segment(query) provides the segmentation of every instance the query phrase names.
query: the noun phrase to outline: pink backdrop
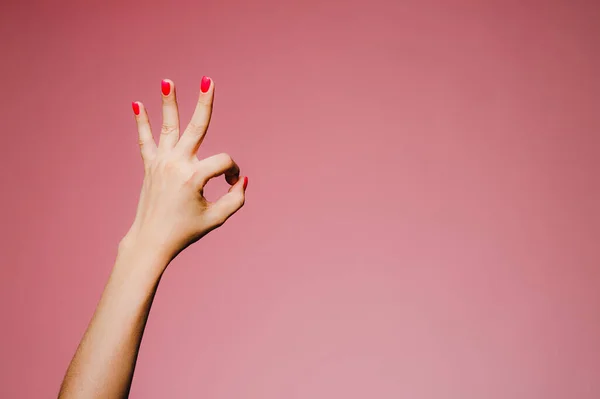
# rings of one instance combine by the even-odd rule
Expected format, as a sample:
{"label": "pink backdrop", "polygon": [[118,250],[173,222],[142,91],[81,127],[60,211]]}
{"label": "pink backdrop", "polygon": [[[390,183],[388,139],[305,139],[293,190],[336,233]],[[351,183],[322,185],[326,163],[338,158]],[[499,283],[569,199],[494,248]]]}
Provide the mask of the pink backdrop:
{"label": "pink backdrop", "polygon": [[[218,2],[3,2],[0,11],[2,48],[0,109],[3,129],[2,186],[0,398],[39,398],[55,396],[67,365],[90,318],[112,266],[117,244],[133,219],[142,173],[130,101],[145,101],[156,127],[160,122],[160,79],[176,81],[184,122],[191,116],[201,75],[211,75],[217,87],[214,121],[200,156],[229,151],[250,178],[246,207],[225,225],[182,254],[169,268],[159,289],[143,341],[132,391],[132,398],[600,398],[600,78],[600,4],[593,1],[284,1]],[[210,187],[213,199],[226,187],[221,180]]]}

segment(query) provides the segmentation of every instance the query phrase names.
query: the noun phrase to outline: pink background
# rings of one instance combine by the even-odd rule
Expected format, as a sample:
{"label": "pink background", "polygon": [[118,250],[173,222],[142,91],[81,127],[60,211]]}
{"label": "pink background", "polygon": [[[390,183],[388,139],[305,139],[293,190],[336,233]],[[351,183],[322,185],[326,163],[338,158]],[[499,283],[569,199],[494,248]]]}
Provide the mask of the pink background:
{"label": "pink background", "polygon": [[[2,118],[0,319],[0,398],[38,398],[55,396],[67,365],[90,318],[112,266],[118,241],[132,222],[142,175],[130,102],[139,99],[148,105],[155,127],[160,125],[160,79],[176,81],[184,123],[190,117],[203,73],[215,79],[217,91],[213,124],[199,156],[230,152],[250,178],[246,207],[225,225],[182,254],[169,268],[159,289],[143,341],[132,389],[132,398],[600,398],[600,29],[600,4],[593,1],[284,1],[218,2],[3,2],[0,11],[2,49],[0,110]],[[226,187],[221,180],[210,186],[213,199]]]}

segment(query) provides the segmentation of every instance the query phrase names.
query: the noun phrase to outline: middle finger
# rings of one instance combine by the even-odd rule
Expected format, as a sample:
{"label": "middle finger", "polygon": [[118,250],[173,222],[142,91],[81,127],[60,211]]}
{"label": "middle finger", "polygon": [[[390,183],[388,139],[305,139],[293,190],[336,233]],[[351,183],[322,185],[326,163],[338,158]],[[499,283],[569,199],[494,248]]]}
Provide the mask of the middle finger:
{"label": "middle finger", "polygon": [[170,79],[166,79],[161,82],[163,120],[158,148],[160,152],[168,151],[174,148],[179,139],[179,116],[174,83]]}

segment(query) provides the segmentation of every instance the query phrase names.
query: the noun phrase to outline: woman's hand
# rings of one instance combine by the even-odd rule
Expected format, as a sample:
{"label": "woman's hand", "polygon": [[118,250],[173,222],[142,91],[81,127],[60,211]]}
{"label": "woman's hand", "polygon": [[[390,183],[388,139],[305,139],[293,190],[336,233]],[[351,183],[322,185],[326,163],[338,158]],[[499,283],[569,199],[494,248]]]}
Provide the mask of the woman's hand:
{"label": "woman's hand", "polygon": [[[165,265],[186,247],[222,224],[245,203],[245,191],[248,181],[247,177],[240,179],[240,169],[229,155],[222,153],[202,160],[198,159],[196,153],[206,133],[211,117],[214,94],[214,84],[210,78],[202,77],[199,99],[193,117],[180,138],[179,131],[179,118],[175,86],[171,80],[162,80],[163,120],[158,147],[154,141],[145,107],[139,102],[132,103],[139,134],[139,142],[145,170],[145,176],[135,219],[129,231],[121,242],[120,248],[149,251],[165,262],[158,262]],[[230,191],[214,203],[207,201],[203,194],[203,189],[209,179],[223,174],[231,186]]]}
{"label": "woman's hand", "polygon": [[[195,155],[207,130],[211,115],[214,89],[212,81],[205,76],[202,80],[200,97],[192,119],[183,134],[179,138],[179,119],[173,82],[166,80],[162,82],[163,104],[163,121],[159,145],[156,145],[151,132],[146,110],[140,102],[133,103],[139,134],[139,140],[145,171],[143,186],[134,223],[120,244],[115,264],[93,317],[68,368],[59,394],[59,398],[123,398],[128,396],[144,328],[162,274],[170,261],[183,249],[223,223],[244,204],[247,178],[239,179],[239,168],[227,154],[220,154],[200,161]],[[203,188],[208,180],[222,174],[231,186],[230,191],[213,204],[203,198]]]}

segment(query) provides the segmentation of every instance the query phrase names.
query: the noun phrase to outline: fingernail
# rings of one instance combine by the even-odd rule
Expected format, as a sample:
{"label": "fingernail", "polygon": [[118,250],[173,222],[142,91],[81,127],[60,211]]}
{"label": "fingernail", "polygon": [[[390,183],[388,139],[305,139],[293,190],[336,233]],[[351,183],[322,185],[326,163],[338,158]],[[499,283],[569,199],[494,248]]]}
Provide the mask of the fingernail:
{"label": "fingernail", "polygon": [[248,178],[246,175],[244,178],[243,188],[245,191],[248,184]]}
{"label": "fingernail", "polygon": [[209,77],[203,76],[202,80],[201,81],[201,90],[204,94],[205,93],[210,89],[211,82],[211,80]]}
{"label": "fingernail", "polygon": [[140,108],[138,103],[136,102],[132,102],[132,108],[135,115],[139,115],[140,111]]}
{"label": "fingernail", "polygon": [[169,95],[171,89],[170,84],[168,81],[164,80],[161,83],[161,88],[163,95],[167,96],[168,95]]}

